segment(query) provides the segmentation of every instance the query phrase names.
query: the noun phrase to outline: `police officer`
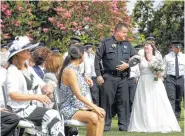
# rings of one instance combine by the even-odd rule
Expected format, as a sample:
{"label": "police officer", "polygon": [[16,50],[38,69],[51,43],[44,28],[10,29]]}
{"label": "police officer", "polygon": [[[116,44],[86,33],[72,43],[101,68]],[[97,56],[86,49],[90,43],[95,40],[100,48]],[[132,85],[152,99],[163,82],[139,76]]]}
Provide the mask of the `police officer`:
{"label": "police officer", "polygon": [[[76,37],[70,37],[70,41],[68,47],[69,48],[71,44],[81,43],[79,42],[81,42],[80,38]],[[64,53],[63,58],[65,61],[66,56],[67,58],[68,52],[68,51]]]}
{"label": "police officer", "polygon": [[173,109],[178,120],[180,118],[181,108],[180,102],[181,103],[184,90],[184,84],[185,66],[185,53],[184,55],[181,51],[182,45],[179,41],[173,41],[172,44],[172,49],[173,51],[168,54],[164,57],[165,68],[165,72],[166,78],[165,83],[167,94]]}
{"label": "police officer", "polygon": [[91,78],[93,82],[93,86],[90,89],[93,102],[95,104],[98,106],[99,106],[99,99],[100,87],[97,82],[96,75],[95,71],[94,64],[95,55],[93,51],[93,44],[91,43],[85,43],[84,45],[85,49],[84,62],[85,69],[84,67],[84,74],[86,79]]}
{"label": "police officer", "polygon": [[[128,31],[128,25],[127,25],[123,23],[118,23],[115,27],[113,36],[102,41],[102,45],[98,47],[96,52],[95,59],[95,71],[97,76],[97,80],[98,84],[102,85],[101,92],[101,103],[100,105],[106,112],[105,124],[104,131],[109,131],[111,127],[111,117],[112,119],[111,111],[111,107],[114,101],[115,96],[117,97],[116,99],[116,103],[118,119],[119,130],[122,131],[127,131],[127,130],[129,123],[129,118],[130,114],[129,107],[129,97],[128,86],[129,68],[135,65],[140,61],[136,59],[134,59],[128,63],[130,57],[137,54],[135,50],[131,45],[126,39]],[[102,60],[104,70],[103,74],[101,74],[100,65],[100,61]]]}

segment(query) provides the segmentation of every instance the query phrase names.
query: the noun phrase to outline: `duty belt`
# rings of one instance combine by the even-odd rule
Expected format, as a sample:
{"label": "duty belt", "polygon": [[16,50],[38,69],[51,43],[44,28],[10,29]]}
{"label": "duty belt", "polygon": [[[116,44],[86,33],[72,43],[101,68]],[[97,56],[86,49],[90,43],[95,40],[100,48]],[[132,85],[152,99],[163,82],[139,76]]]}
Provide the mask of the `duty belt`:
{"label": "duty belt", "polygon": [[106,74],[107,73],[114,76],[120,77],[124,77],[128,75],[128,72],[123,72],[116,70],[104,70],[103,73]]}

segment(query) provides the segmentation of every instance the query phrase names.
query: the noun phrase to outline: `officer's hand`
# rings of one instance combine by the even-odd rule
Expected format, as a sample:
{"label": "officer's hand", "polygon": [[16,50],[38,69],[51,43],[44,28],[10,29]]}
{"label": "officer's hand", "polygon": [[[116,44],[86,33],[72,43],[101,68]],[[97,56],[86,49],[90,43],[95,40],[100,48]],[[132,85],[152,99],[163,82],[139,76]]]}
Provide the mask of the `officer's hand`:
{"label": "officer's hand", "polygon": [[122,64],[121,65],[117,65],[116,68],[117,70],[122,71],[128,68],[129,68],[129,64],[122,61],[121,62]]}
{"label": "officer's hand", "polygon": [[104,80],[102,76],[98,76],[97,78],[97,82],[100,86],[101,85],[104,83]]}

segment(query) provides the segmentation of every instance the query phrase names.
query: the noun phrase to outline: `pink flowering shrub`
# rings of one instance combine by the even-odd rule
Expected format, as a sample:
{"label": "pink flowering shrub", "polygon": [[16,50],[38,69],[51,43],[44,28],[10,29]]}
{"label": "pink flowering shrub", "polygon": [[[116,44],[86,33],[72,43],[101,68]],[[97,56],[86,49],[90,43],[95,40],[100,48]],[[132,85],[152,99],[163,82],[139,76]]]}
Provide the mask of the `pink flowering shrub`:
{"label": "pink flowering shrub", "polygon": [[124,0],[120,1],[115,0],[111,1],[96,0],[88,1],[64,1],[7,1],[1,2],[1,18],[0,22],[1,36],[2,42],[5,42],[5,40],[10,39],[18,35],[27,35],[30,39],[37,40],[42,42],[46,42],[50,46],[59,46],[63,45],[64,49],[71,35],[77,35],[83,37],[84,42],[88,40],[93,41],[98,41],[103,38],[111,35],[114,27],[116,23],[121,22],[125,22],[130,24],[130,18],[127,14],[126,3]]}

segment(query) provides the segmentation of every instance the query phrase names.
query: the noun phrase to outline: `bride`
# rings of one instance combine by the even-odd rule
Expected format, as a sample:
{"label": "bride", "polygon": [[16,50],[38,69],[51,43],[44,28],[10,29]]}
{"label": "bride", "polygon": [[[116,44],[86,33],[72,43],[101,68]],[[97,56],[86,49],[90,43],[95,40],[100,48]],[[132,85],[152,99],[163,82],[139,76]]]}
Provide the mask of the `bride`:
{"label": "bride", "polygon": [[151,71],[148,66],[151,60],[156,59],[156,56],[157,58],[162,60],[162,59],[161,55],[156,55],[156,49],[154,44],[150,41],[149,41],[145,43],[144,50],[144,56],[136,56],[140,61],[140,66],[139,64],[141,74],[140,77],[137,88],[134,100],[133,107],[131,115],[130,122],[128,129],[128,131],[133,132],[160,132],[165,133],[175,131],[179,132],[181,130],[179,126],[171,106],[167,96],[165,88],[161,78],[161,74],[155,75],[159,78],[158,81],[154,81],[154,75]]}

